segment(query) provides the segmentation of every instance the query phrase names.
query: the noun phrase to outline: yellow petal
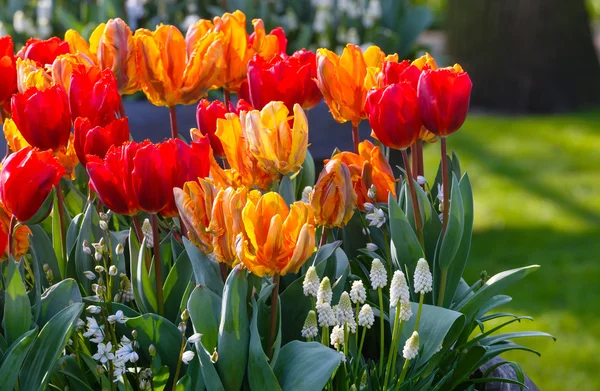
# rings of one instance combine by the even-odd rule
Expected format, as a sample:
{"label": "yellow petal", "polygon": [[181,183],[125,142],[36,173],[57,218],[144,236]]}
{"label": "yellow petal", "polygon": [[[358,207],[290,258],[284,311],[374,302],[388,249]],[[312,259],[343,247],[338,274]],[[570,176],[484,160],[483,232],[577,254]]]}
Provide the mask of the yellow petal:
{"label": "yellow petal", "polygon": [[3,131],[8,145],[12,151],[18,151],[23,148],[30,145],[24,138],[18,129],[15,123],[12,119],[5,119],[4,124]]}

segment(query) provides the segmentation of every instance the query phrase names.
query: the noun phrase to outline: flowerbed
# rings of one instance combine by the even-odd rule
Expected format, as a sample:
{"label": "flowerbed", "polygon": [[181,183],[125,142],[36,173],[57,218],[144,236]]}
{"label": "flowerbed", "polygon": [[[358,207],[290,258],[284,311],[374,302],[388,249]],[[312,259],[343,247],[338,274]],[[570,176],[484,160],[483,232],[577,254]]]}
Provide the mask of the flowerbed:
{"label": "flowerbed", "polygon": [[[538,332],[500,333],[501,328],[524,318],[492,311],[511,299],[500,292],[538,268],[531,265],[468,283],[461,278],[469,255],[474,211],[469,175],[463,173],[457,155],[447,153],[447,138],[462,127],[468,111],[471,80],[461,67],[439,68],[429,54],[410,62],[372,46],[365,50],[349,43],[340,56],[326,49],[286,54],[286,36],[280,27],[266,34],[261,20],[253,20],[254,32],[247,34],[245,17],[240,11],[193,24],[184,36],[175,26],[161,25],[154,31],[140,29],[134,32],[119,18],[98,26],[88,42],[71,29],[63,39],[31,40],[15,54],[10,37],[0,38],[0,92],[8,150],[0,172],[1,236],[6,262],[2,262],[4,302],[0,378],[9,388],[138,389],[208,390],[431,389],[476,389],[488,381],[495,365],[478,376],[473,375],[484,363],[509,350],[531,350],[512,341],[517,338],[550,335]],[[324,98],[337,122],[351,122],[354,151],[334,151],[317,178],[308,149],[308,124],[305,112]],[[131,141],[122,96],[141,90],[155,106],[167,106],[171,115],[171,138],[161,143]],[[198,129],[191,129],[188,143],[177,128],[176,104],[197,104]],[[424,178],[423,143],[439,141],[442,161],[436,179]],[[368,119],[376,141],[359,140],[358,123]],[[404,167],[392,168],[386,159],[390,149],[401,150]],[[209,90],[222,88],[224,102],[204,100]],[[500,380],[523,385],[523,374],[517,363],[509,362],[519,376]]]}

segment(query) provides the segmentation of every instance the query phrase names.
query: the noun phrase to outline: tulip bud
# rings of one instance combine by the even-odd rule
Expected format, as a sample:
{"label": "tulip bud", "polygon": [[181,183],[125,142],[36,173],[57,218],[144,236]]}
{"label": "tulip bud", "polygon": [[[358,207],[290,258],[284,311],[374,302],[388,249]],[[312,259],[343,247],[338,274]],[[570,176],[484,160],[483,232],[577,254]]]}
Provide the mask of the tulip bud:
{"label": "tulip bud", "polygon": [[357,201],[357,197],[352,186],[352,182],[350,172],[347,166],[339,160],[333,159],[328,162],[321,173],[315,186],[311,201],[311,205],[314,210],[316,220],[318,224],[328,227],[344,227],[353,215]]}

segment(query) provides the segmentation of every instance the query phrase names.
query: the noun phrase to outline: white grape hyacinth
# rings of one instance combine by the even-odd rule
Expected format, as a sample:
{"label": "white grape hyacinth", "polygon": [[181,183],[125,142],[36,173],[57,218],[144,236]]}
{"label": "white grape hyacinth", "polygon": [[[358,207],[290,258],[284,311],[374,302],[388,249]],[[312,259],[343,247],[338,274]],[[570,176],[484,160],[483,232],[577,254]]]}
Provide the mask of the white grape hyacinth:
{"label": "white grape hyacinth", "polygon": [[320,285],[320,281],[314,266],[310,266],[306,273],[305,277],[303,281],[303,291],[305,296],[310,296],[317,297]]}
{"label": "white grape hyacinth", "polygon": [[403,304],[409,303],[410,297],[410,291],[403,272],[399,270],[394,272],[390,288],[390,305],[392,308],[397,306],[398,303]]}
{"label": "white grape hyacinth", "polygon": [[336,325],[336,317],[333,308],[327,302],[317,307],[317,311],[319,323],[319,327],[330,327]]}
{"label": "white grape hyacinth", "polygon": [[330,342],[332,346],[339,350],[339,349],[343,347],[344,343],[344,328],[340,326],[336,325],[332,330],[330,337]]}
{"label": "white grape hyacinth", "polygon": [[414,359],[417,355],[419,350],[419,335],[417,331],[414,331],[410,338],[407,340],[403,349],[403,356],[406,360],[410,360]]}
{"label": "white grape hyacinth", "polygon": [[310,338],[314,338],[318,335],[317,318],[315,313],[312,309],[308,314],[304,323],[301,333],[302,337],[306,338],[306,339]]}
{"label": "white grape hyacinth", "polygon": [[316,306],[318,307],[324,304],[331,304],[333,294],[332,291],[330,279],[326,275],[322,280],[319,287],[317,294],[317,301]]}
{"label": "white grape hyacinth", "polygon": [[365,328],[370,329],[374,323],[374,319],[375,320],[373,311],[370,305],[368,304],[364,304],[361,309],[358,316],[358,325],[362,327],[367,327]]}
{"label": "white grape hyacinth", "polygon": [[362,281],[363,280],[357,280],[353,282],[350,293],[350,298],[354,304],[358,303],[362,304],[365,302],[366,298],[366,290]]}
{"label": "white grape hyacinth", "polygon": [[409,321],[412,316],[412,310],[410,302],[406,303],[401,303],[399,307],[399,312],[400,310],[399,316],[400,320],[405,321]]}
{"label": "white grape hyacinth", "polygon": [[343,292],[341,296],[335,313],[336,317],[337,323],[342,326],[345,324],[350,324],[354,319],[354,313],[352,307],[352,303],[349,295],[347,292]]}
{"label": "white grape hyacinth", "polygon": [[424,258],[420,258],[418,262],[415,270],[414,279],[414,289],[416,293],[421,294],[425,294],[432,291],[433,278],[428,263]]}
{"label": "white grape hyacinth", "polygon": [[375,258],[372,263],[370,274],[370,278],[371,284],[373,289],[384,288],[387,284],[387,272],[380,259]]}

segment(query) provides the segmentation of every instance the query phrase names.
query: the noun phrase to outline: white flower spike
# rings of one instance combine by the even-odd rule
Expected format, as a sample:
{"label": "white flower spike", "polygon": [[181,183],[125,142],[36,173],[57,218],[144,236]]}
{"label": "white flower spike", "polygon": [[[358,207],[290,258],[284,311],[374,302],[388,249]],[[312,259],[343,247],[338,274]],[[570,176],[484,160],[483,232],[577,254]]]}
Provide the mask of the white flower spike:
{"label": "white flower spike", "polygon": [[364,304],[361,309],[358,316],[358,325],[362,327],[367,327],[365,328],[370,329],[374,323],[374,314],[372,309],[370,305],[368,304]]}
{"label": "white flower spike", "polygon": [[419,349],[419,335],[417,331],[414,331],[411,337],[407,340],[403,349],[403,357],[408,360],[412,360],[413,359],[417,356]]}
{"label": "white flower spike", "polygon": [[370,272],[371,285],[373,289],[384,288],[387,284],[387,272],[380,259],[377,258],[373,260]]}
{"label": "white flower spike", "polygon": [[301,333],[302,337],[307,339],[310,338],[315,338],[318,334],[317,318],[315,313],[312,309],[308,314],[304,323]]}
{"label": "white flower spike", "polygon": [[414,289],[416,293],[421,294],[425,294],[432,291],[433,278],[427,261],[422,257],[418,262],[415,270],[414,279]]}
{"label": "white flower spike", "polygon": [[404,274],[399,270],[394,272],[390,288],[390,306],[395,307],[399,304],[405,304],[409,303],[410,294],[409,289]]}
{"label": "white flower spike", "polygon": [[317,304],[316,302],[317,307],[324,304],[331,304],[333,292],[332,291],[330,279],[326,275],[321,282],[317,294]]}
{"label": "white flower spike", "polygon": [[358,303],[362,304],[365,302],[366,298],[366,290],[362,281],[363,280],[357,280],[353,282],[350,293],[350,298],[354,304]]}
{"label": "white flower spike", "polygon": [[303,290],[305,296],[310,296],[317,297],[319,289],[320,283],[316,270],[314,266],[310,266],[307,271],[303,283]]}

